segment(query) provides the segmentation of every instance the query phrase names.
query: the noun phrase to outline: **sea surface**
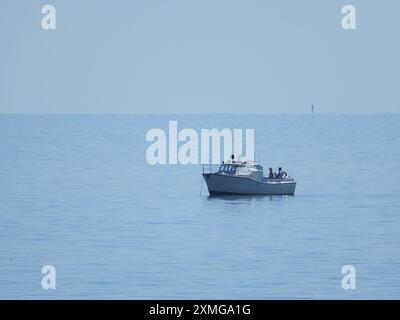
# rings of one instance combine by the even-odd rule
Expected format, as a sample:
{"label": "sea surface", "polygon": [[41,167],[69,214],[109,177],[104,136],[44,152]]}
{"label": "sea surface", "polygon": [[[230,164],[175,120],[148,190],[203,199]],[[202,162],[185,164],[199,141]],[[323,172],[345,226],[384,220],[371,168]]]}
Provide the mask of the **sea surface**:
{"label": "sea surface", "polygon": [[[0,115],[0,298],[47,299],[369,299],[400,299],[400,114],[347,115],[331,114],[277,115],[105,115]],[[178,121],[178,129],[225,128],[255,129],[256,158],[265,168],[281,166],[298,181],[295,195],[283,197],[258,196],[209,198],[205,184],[201,183],[201,165],[149,165],[146,161],[146,151],[150,144],[145,138],[148,130],[159,127],[167,132],[170,119]],[[41,269],[46,264],[56,268],[56,290],[43,290]],[[356,290],[342,289],[342,268],[350,264],[356,269]]]}

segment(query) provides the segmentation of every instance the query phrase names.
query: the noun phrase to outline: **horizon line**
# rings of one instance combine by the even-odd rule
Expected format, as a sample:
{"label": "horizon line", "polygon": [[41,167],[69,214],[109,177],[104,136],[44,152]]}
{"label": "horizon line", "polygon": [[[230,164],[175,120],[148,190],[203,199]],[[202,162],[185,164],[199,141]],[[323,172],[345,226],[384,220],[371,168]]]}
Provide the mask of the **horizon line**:
{"label": "horizon line", "polygon": [[312,116],[323,115],[385,115],[399,115],[400,111],[390,111],[388,112],[245,112],[180,112],[164,112],[160,113],[148,112],[85,112],[0,112],[0,116],[11,115],[77,115],[127,115],[131,116],[140,115],[151,115],[155,116],[160,115],[201,115],[199,116],[208,115],[274,115],[308,115]]}

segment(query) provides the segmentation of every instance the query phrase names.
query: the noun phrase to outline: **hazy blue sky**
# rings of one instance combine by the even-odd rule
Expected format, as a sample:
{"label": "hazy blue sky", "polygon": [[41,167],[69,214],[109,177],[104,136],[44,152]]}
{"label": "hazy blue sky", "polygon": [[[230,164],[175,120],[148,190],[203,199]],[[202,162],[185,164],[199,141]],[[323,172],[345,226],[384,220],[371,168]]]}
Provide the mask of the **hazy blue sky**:
{"label": "hazy blue sky", "polygon": [[[130,113],[233,112],[308,112],[313,102],[317,112],[400,112],[400,0],[346,0],[263,1],[247,0],[143,0],[139,1],[1,0],[0,5],[0,112],[46,112],[78,113],[105,112]],[[341,7],[346,4],[353,4],[357,10],[357,31],[346,31],[341,28]],[[41,28],[41,7],[46,4],[55,5],[57,12],[57,30],[46,31]]]}

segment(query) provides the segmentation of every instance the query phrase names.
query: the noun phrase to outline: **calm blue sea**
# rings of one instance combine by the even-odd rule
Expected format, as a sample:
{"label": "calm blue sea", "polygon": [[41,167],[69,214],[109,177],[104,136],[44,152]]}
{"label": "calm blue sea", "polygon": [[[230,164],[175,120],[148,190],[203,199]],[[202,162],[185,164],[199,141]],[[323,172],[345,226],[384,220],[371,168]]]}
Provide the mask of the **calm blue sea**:
{"label": "calm blue sea", "polygon": [[[61,298],[160,299],[201,299],[287,299],[308,298],[333,299],[400,298],[400,115],[388,114],[368,115],[225,115],[0,115],[0,298],[46,299]],[[282,166],[298,180],[295,197],[235,197],[209,198],[204,184],[201,196],[201,165],[147,165],[145,153],[150,143],[145,141],[146,132],[152,128],[168,129],[168,120],[178,120],[178,128],[255,128],[256,157],[266,168]],[[345,290],[341,287],[342,267],[349,264],[356,268],[356,290]],[[56,290],[44,290],[41,286],[43,264],[56,267]]]}

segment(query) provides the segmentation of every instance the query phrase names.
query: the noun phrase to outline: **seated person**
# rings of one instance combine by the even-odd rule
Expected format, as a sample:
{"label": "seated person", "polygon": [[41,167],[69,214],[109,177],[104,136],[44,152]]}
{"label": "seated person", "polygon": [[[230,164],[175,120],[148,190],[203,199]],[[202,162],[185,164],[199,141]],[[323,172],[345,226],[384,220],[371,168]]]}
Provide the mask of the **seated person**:
{"label": "seated person", "polygon": [[276,178],[276,173],[273,172],[271,167],[270,169],[269,167],[269,176],[267,176],[271,179]]}
{"label": "seated person", "polygon": [[285,171],[284,172],[280,166],[278,170],[278,176],[276,177],[283,179],[287,177],[287,173]]}

